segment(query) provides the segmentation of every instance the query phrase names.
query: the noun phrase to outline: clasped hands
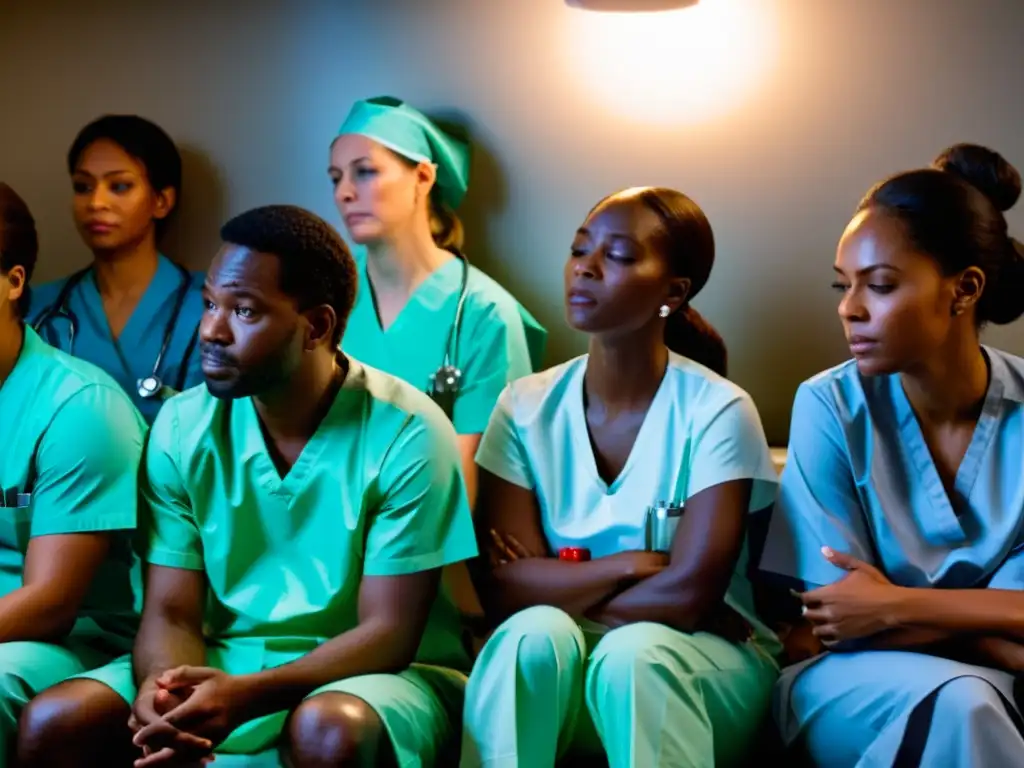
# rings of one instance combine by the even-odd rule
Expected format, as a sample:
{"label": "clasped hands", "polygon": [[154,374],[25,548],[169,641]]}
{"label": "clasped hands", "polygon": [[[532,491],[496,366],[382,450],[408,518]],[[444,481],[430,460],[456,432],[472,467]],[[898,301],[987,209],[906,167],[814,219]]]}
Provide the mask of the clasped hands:
{"label": "clasped hands", "polygon": [[902,589],[894,585],[875,567],[848,554],[837,552],[828,547],[822,547],[822,554],[830,563],[846,571],[846,575],[832,584],[802,593],[793,593],[803,602],[802,615],[812,626],[814,635],[829,649],[843,642],[865,638],[894,628],[897,624],[896,607]]}
{"label": "clasped hands", "polygon": [[143,750],[143,756],[135,761],[135,768],[194,766],[214,761],[213,750],[236,728],[245,720],[240,707],[246,699],[242,678],[212,668],[183,666],[165,672],[155,679],[144,684],[135,701],[129,725],[134,734],[133,743]]}

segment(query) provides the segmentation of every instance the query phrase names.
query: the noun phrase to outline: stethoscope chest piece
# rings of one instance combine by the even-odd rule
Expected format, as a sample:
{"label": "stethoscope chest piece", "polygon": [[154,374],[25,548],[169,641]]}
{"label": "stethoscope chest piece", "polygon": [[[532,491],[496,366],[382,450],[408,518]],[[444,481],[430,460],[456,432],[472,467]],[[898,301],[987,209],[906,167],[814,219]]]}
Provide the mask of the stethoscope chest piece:
{"label": "stethoscope chest piece", "polygon": [[148,376],[137,381],[138,393],[141,398],[146,399],[152,399],[162,394],[164,387],[160,378],[156,376]]}
{"label": "stethoscope chest piece", "polygon": [[458,392],[460,387],[462,375],[461,369],[449,364],[443,365],[432,375],[432,392],[435,394],[453,394]]}

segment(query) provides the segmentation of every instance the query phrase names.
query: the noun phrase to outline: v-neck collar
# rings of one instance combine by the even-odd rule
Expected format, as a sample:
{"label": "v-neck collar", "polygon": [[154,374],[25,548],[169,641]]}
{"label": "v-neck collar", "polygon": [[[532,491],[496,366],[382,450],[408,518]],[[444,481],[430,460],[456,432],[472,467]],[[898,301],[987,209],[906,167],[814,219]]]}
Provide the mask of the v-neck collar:
{"label": "v-neck collar", "polygon": [[302,491],[317,467],[320,457],[327,445],[335,442],[333,433],[338,424],[344,422],[347,410],[357,404],[360,392],[365,390],[365,368],[352,358],[348,357],[348,372],[330,407],[294,462],[285,475],[281,476],[273,460],[252,397],[247,397],[238,402],[241,418],[240,430],[247,454],[254,457],[260,464],[261,485],[271,494],[291,498]]}
{"label": "v-neck collar", "polygon": [[461,268],[461,259],[454,257],[432,271],[412,292],[403,306],[386,330],[382,325],[375,292],[368,272],[368,257],[362,258],[362,286],[366,289],[365,302],[373,326],[382,337],[399,333],[402,327],[411,322],[408,317],[416,314],[415,307],[421,307],[428,312],[438,311],[452,294],[450,279],[453,271]]}
{"label": "v-neck collar", "polygon": [[[642,423],[622,469],[610,484],[603,479],[598,469],[597,462],[586,418],[584,402],[584,385],[589,356],[586,355],[579,366],[568,388],[569,408],[573,439],[576,444],[577,455],[583,457],[583,463],[594,480],[606,495],[614,495],[622,487],[637,460],[638,448],[650,440],[652,431],[658,428],[658,418],[651,414],[665,414],[662,402],[667,395],[672,363],[671,359],[667,362],[665,372],[645,415]],[[661,422],[665,423],[666,419],[661,417]]]}
{"label": "v-neck collar", "polygon": [[890,381],[900,432],[904,439],[914,471],[922,480],[932,507],[923,514],[914,515],[925,537],[937,543],[952,545],[967,543],[967,533],[954,505],[955,499],[969,500],[991,442],[997,432],[1003,407],[1007,378],[1005,363],[1000,356],[983,347],[989,366],[989,384],[978,420],[967,449],[957,469],[953,484],[953,499],[947,492],[925,439],[918,419],[897,375],[890,376]]}
{"label": "v-neck collar", "polygon": [[104,309],[94,270],[90,270],[81,284],[83,302],[92,322],[105,336],[128,379],[133,380],[139,377],[136,367],[150,368],[155,360],[139,359],[137,355],[126,355],[124,350],[147,350],[153,346],[150,338],[154,319],[161,311],[168,298],[180,289],[181,276],[175,266],[164,255],[158,255],[157,268],[118,338],[114,337]]}

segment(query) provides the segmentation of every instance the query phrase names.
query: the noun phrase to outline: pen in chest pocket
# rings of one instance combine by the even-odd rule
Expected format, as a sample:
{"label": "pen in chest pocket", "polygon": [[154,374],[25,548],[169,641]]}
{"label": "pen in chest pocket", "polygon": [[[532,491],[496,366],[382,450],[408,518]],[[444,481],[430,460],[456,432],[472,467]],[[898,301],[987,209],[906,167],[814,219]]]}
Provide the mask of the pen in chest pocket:
{"label": "pen in chest pocket", "polygon": [[5,508],[20,508],[29,506],[31,499],[31,494],[24,493],[20,493],[15,489],[0,489],[0,507]]}
{"label": "pen in chest pocket", "polygon": [[660,501],[654,505],[647,508],[645,516],[645,550],[651,551],[670,552],[676,529],[683,513],[683,505],[676,503],[671,503],[667,501]]}

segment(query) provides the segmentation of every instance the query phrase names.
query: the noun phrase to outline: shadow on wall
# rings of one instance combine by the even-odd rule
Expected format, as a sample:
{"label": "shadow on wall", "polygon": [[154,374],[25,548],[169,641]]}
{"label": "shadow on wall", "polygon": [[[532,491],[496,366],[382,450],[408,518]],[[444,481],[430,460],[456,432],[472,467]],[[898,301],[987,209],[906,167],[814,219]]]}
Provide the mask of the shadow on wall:
{"label": "shadow on wall", "polygon": [[[483,140],[476,124],[468,114],[453,108],[431,110],[427,116],[446,131],[471,143],[472,148],[469,191],[457,213],[464,226],[467,259],[507,289],[548,329],[563,320],[560,311],[551,316],[541,301],[532,295],[521,271],[516,271],[520,263],[508,254],[496,253],[492,245],[489,224],[503,214],[508,202],[508,189],[507,176],[491,146]],[[549,335],[545,366],[549,361],[566,359],[569,355],[567,351],[556,347],[557,335]]]}
{"label": "shadow on wall", "polygon": [[221,171],[204,152],[192,146],[178,144],[183,166],[183,188],[178,210],[161,243],[161,250],[178,262],[191,269],[205,271],[220,245],[219,231],[227,216],[228,207],[227,192]]}
{"label": "shadow on wall", "polygon": [[505,178],[495,156],[486,145],[482,143],[472,120],[467,114],[454,109],[432,111],[428,116],[445,131],[470,143],[472,148],[469,187],[468,194],[457,212],[466,230],[467,256],[472,263],[492,275],[491,267],[499,262],[493,255],[487,235],[487,217],[500,215],[506,203],[506,189]]}

